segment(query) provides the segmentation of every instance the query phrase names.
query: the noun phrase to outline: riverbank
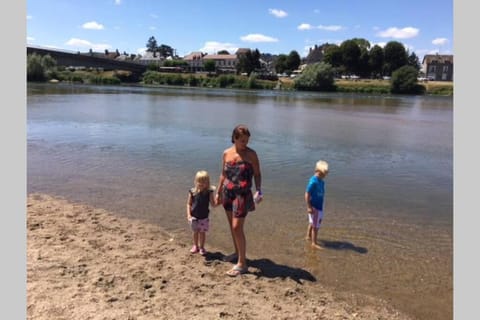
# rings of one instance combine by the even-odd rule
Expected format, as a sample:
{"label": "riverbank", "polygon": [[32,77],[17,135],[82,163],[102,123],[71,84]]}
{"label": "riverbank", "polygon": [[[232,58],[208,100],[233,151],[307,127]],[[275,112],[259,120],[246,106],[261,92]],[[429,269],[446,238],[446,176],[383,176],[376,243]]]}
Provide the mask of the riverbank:
{"label": "riverbank", "polygon": [[211,248],[205,257],[189,254],[189,243],[182,243],[162,230],[160,226],[118,216],[110,212],[42,194],[29,194],[27,201],[27,319],[52,319],[266,319],[410,319],[391,308],[383,301],[363,296],[353,296],[341,301],[325,288],[306,270],[276,264],[268,260],[251,261],[248,273],[237,278],[226,277],[225,273],[233,264],[222,261],[223,253]]}
{"label": "riverbank", "polygon": [[[131,84],[151,86],[181,86],[215,88],[275,90],[283,90],[292,91],[296,90],[294,86],[294,79],[287,77],[281,77],[275,80],[258,79],[260,78],[251,79],[247,76],[229,75],[215,75],[191,73],[173,73],[151,72],[144,75],[142,81],[132,78],[131,72],[119,70],[111,71],[95,71],[77,70],[73,71],[66,70],[56,73],[57,78],[48,81],[52,83],[65,82],[81,83],[103,85],[112,85]],[[337,92],[350,93],[360,93],[386,95],[390,94],[391,85],[390,80],[376,79],[337,79],[333,82]],[[453,82],[445,81],[419,81],[418,84],[424,87],[424,95],[453,96]]]}

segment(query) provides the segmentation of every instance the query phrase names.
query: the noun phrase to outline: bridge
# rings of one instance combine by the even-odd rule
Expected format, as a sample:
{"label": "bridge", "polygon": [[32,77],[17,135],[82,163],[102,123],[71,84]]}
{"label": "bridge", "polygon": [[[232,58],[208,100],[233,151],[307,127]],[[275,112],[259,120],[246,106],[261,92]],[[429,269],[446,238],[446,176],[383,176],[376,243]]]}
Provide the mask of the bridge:
{"label": "bridge", "polygon": [[130,71],[135,77],[139,77],[147,70],[147,66],[138,63],[125,61],[120,61],[109,58],[92,56],[85,54],[71,52],[44,48],[39,47],[27,46],[27,54],[31,54],[35,53],[42,56],[49,55],[57,61],[57,65],[69,67],[70,66],[76,67],[97,68],[101,68],[106,71],[111,70],[121,70]]}

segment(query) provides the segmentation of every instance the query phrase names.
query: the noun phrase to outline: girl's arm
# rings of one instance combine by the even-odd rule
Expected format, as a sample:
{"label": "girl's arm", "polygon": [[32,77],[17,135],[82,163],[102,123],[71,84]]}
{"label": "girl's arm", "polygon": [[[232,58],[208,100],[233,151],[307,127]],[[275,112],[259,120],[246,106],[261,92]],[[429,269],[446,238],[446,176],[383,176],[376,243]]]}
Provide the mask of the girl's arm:
{"label": "girl's arm", "polygon": [[216,207],[218,205],[215,200],[215,190],[212,190],[209,194],[210,205],[213,207]]}
{"label": "girl's arm", "polygon": [[191,220],[192,216],[191,214],[192,204],[192,195],[190,191],[188,194],[187,202],[186,206],[187,220]]}

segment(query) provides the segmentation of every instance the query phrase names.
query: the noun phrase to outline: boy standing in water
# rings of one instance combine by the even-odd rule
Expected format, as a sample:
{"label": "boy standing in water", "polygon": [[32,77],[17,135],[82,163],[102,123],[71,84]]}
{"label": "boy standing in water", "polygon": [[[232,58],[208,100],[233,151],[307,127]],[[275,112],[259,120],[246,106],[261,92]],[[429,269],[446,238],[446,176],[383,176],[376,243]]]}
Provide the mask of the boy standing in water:
{"label": "boy standing in water", "polygon": [[314,175],[309,180],[306,188],[305,197],[307,208],[309,223],[307,230],[307,234],[306,238],[311,241],[312,247],[319,249],[323,248],[318,244],[317,239],[318,231],[323,217],[323,213],[325,189],[325,183],[324,179],[328,173],[328,162],[321,160],[316,163]]}

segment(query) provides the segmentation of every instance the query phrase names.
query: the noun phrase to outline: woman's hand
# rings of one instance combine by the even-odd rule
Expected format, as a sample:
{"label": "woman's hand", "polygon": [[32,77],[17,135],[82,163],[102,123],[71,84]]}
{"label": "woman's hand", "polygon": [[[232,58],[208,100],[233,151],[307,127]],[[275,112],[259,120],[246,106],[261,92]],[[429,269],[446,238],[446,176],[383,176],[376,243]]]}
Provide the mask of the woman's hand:
{"label": "woman's hand", "polygon": [[217,206],[221,204],[222,198],[219,192],[217,194],[216,192],[215,199],[215,203]]}
{"label": "woman's hand", "polygon": [[259,190],[257,190],[254,195],[254,202],[258,204],[259,203],[263,200],[263,195],[261,191]]}

